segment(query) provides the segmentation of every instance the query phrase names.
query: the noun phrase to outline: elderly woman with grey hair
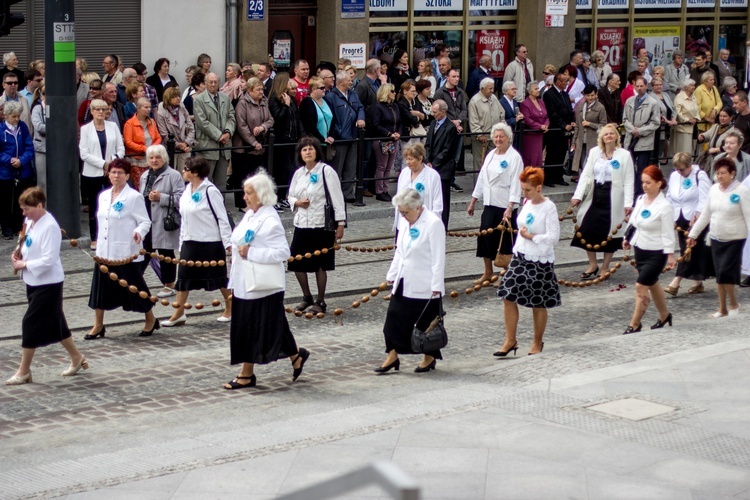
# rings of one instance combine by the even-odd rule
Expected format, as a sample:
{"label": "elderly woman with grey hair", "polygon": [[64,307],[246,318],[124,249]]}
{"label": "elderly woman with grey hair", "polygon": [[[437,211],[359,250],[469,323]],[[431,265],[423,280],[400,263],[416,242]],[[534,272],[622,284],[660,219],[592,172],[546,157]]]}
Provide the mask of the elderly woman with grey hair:
{"label": "elderly woman with grey hair", "polygon": [[734,162],[736,169],[736,180],[740,182],[744,181],[750,174],[750,155],[744,152],[740,149],[744,139],[744,135],[739,130],[732,128],[726,134],[724,141],[724,152],[716,155],[713,161],[710,176],[713,177],[715,173],[715,166],[720,159],[727,158]]}
{"label": "elderly woman with grey hair", "polygon": [[22,229],[22,215],[20,207],[16,202],[19,196],[25,189],[34,185],[34,171],[33,162],[35,153],[33,145],[31,132],[25,123],[20,119],[23,108],[21,103],[16,101],[7,101],[4,105],[4,119],[0,124],[0,200],[2,200],[0,211],[0,223],[4,239],[9,240]]}
{"label": "elderly woman with grey hair", "polygon": [[[394,286],[383,330],[385,339],[387,357],[382,366],[373,370],[380,375],[394,369],[398,371],[400,367],[399,354],[416,354],[411,348],[411,337],[414,326],[424,331],[440,313],[442,297],[444,292],[445,244],[445,228],[440,217],[424,208],[422,195],[416,190],[410,188],[396,194],[391,201],[402,216],[399,222],[397,242],[393,260],[387,273],[387,281]],[[414,371],[418,374],[436,369],[436,359],[443,359],[439,350],[425,353],[422,361]]]}
{"label": "elderly woman with grey hair", "polygon": [[[156,296],[163,298],[175,295],[174,287],[176,276],[175,250],[179,247],[179,227],[165,227],[165,217],[171,212],[178,211],[180,199],[185,188],[185,184],[180,173],[168,165],[169,159],[166,149],[163,145],[155,145],[147,148],[146,157],[149,168],[145,178],[140,184],[140,193],[144,198],[147,211],[151,220],[151,230],[143,239],[143,249],[151,253],[157,252],[162,258],[158,266],[154,267],[164,287]],[[146,258],[143,264],[144,272],[149,262],[156,260]]]}
{"label": "elderly woman with grey hair", "polygon": [[520,103],[519,108],[524,118],[523,140],[521,142],[521,155],[526,166],[541,166],[543,161],[543,151],[544,147],[543,142],[544,135],[549,128],[550,123],[545,104],[542,100],[538,82],[533,80],[527,84],[526,91],[526,98]]}
{"label": "elderly woman with grey hair", "polygon": [[682,82],[690,76],[690,67],[686,64],[684,64],[684,56],[680,51],[675,51],[672,56],[672,63],[665,67],[664,84],[664,91],[666,92],[674,99],[676,95],[684,85]]}
{"label": "elderly woman with grey hair", "polygon": [[[230,390],[256,386],[254,364],[266,364],[285,357],[290,359],[293,368],[292,381],[297,380],[310,354],[305,348],[298,348],[286,318],[283,302],[285,290],[284,263],[291,255],[281,220],[274,206],[277,202],[274,182],[262,167],[259,172],[243,181],[244,197],[248,210],[231,235],[232,255],[229,288],[233,290],[233,312],[230,330],[230,364],[242,364],[240,372],[233,380],[225,384],[224,388]],[[249,278],[255,275],[259,267],[270,269],[277,279],[264,286],[252,282]]]}
{"label": "elderly woman with grey hair", "polygon": [[674,104],[677,124],[672,128],[673,138],[673,150],[677,152],[689,152],[692,154],[694,149],[693,140],[694,131],[696,124],[700,119],[700,113],[698,104],[694,93],[696,86],[695,81],[687,77],[682,83],[682,91],[675,97]]}
{"label": "elderly woman with grey hair", "polygon": [[[507,124],[497,123],[492,127],[491,135],[495,148],[489,152],[477,177],[477,181],[466,213],[473,217],[477,200],[481,198],[484,205],[481,218],[480,230],[495,229],[503,222],[513,225],[515,218],[515,207],[520,203],[521,191],[519,176],[525,167],[520,154],[512,147],[513,133]],[[493,260],[498,253],[506,255],[512,254],[512,245],[511,237],[501,238],[501,231],[495,231],[477,237],[477,247],[476,256],[482,258],[484,263],[484,273],[474,282],[479,285],[493,276]]]}
{"label": "elderly woman with grey hair", "polygon": [[599,50],[593,52],[591,56],[592,62],[592,68],[599,82],[599,88],[605,88],[607,84],[607,79],[610,74],[612,74],[612,68],[606,61],[604,53]]}
{"label": "elderly woman with grey hair", "polygon": [[738,88],[738,83],[736,79],[730,76],[725,78],[722,83],[720,95],[722,100],[723,106],[733,107],[733,103],[732,98],[737,92]]}

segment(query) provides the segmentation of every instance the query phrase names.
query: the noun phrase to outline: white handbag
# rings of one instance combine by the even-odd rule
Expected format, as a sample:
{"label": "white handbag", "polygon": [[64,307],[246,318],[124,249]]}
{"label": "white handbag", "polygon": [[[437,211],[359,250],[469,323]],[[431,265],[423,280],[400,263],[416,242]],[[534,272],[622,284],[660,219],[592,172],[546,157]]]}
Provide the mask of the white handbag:
{"label": "white handbag", "polygon": [[285,289],[285,279],[283,263],[263,264],[242,259],[242,263],[245,282],[245,287],[247,292],[258,292],[270,290]]}

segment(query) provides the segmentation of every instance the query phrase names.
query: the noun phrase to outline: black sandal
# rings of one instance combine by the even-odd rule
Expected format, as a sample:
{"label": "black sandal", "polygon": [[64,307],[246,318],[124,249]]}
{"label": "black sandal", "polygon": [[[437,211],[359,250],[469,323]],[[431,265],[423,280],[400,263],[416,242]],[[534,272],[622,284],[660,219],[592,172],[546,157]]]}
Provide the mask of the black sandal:
{"label": "black sandal", "polygon": [[312,296],[305,296],[300,304],[295,307],[295,311],[303,312],[308,308],[314,304],[314,301]]}
{"label": "black sandal", "polygon": [[590,272],[585,272],[580,275],[580,279],[585,280],[590,280],[595,279],[599,272],[599,268],[597,265],[597,267],[594,271]]}
{"label": "black sandal", "polygon": [[299,368],[295,368],[293,363],[293,381],[296,381],[301,374],[303,370],[304,365],[309,357],[311,353],[304,348],[299,348],[297,356],[294,360],[295,364],[299,358],[301,361]]}
{"label": "black sandal", "polygon": [[325,313],[327,308],[327,304],[323,301],[315,301],[311,311],[317,314],[318,313]]}
{"label": "black sandal", "polygon": [[[228,390],[232,390],[245,388],[250,387],[255,387],[257,382],[255,374],[248,377],[246,376],[235,376],[237,377],[228,383],[229,387],[228,388],[225,384],[224,388]],[[240,384],[237,380],[248,380],[249,378],[250,382],[246,384]]]}

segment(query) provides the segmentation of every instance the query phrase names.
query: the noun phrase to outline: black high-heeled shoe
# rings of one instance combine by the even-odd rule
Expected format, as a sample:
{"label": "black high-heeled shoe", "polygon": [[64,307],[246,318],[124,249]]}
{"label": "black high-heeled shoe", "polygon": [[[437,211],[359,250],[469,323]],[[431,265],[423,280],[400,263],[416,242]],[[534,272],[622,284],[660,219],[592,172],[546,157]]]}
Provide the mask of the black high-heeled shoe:
{"label": "black high-heeled shoe", "polygon": [[580,275],[580,279],[583,280],[591,280],[595,279],[599,272],[600,268],[597,266],[595,270],[591,272],[585,272]]}
{"label": "black high-heeled shoe", "polygon": [[91,335],[92,334],[87,334],[84,336],[84,340],[91,340],[96,339],[99,337],[104,337],[106,332],[106,328],[104,325],[101,330],[95,334]]}
{"label": "black high-heeled shoe", "polygon": [[396,360],[388,365],[379,367],[379,368],[374,369],[374,372],[381,374],[382,374],[386,373],[392,369],[396,370],[394,371],[399,371],[400,367],[400,360],[398,357]]}
{"label": "black high-heeled shoe", "polygon": [[419,366],[414,369],[415,374],[416,373],[421,373],[428,372],[431,370],[435,370],[436,368],[436,359],[432,359],[434,360],[428,365],[424,367]]}
{"label": "black high-heeled shoe", "polygon": [[302,360],[298,368],[293,368],[293,376],[292,381],[296,381],[301,374],[305,363],[310,356],[310,352],[303,348],[299,348],[298,352],[298,356],[295,360],[295,364],[298,358]]}
{"label": "black high-heeled shoe", "polygon": [[498,351],[494,353],[493,352],[493,356],[498,357],[504,357],[508,355],[510,351],[513,351],[514,355],[515,356],[518,349],[518,343],[516,342],[514,346],[508,349],[508,351]]}
{"label": "black high-heeled shoe", "polygon": [[154,325],[151,330],[147,331],[143,330],[137,335],[140,337],[144,337],[151,336],[155,330],[160,329],[160,324],[158,319],[156,319]]}
{"label": "black high-heeled shoe", "polygon": [[541,353],[543,351],[544,343],[545,342],[542,342],[540,350],[538,353],[533,353],[529,352],[528,354],[529,356]]}
{"label": "black high-heeled shoe", "polygon": [[627,329],[623,332],[624,335],[634,333],[641,332],[642,326],[643,325],[639,323],[638,327],[637,328],[633,328],[633,327],[629,325]]}
{"label": "black high-heeled shoe", "polygon": [[651,325],[651,330],[663,328],[667,322],[671,328],[672,324],[672,319],[673,321],[672,313],[670,312],[664,321],[658,320],[652,327]]}

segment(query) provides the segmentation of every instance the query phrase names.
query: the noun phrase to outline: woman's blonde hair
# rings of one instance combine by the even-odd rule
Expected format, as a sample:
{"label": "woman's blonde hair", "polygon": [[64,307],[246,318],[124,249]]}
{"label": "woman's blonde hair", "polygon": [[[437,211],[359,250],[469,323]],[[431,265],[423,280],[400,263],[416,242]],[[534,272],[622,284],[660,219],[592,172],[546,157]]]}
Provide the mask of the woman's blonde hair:
{"label": "woman's blonde hair", "polygon": [[390,84],[391,83],[387,83],[381,85],[377,93],[377,102],[387,102],[388,97],[392,91],[396,90],[395,89],[394,85]]}
{"label": "woman's blonde hair", "polygon": [[616,136],[616,147],[619,148],[621,147],[621,137],[616,124],[612,123],[608,123],[601,128],[598,133],[597,138],[597,146],[602,150],[606,149],[604,144],[603,139],[604,132],[608,129],[610,129],[615,132]]}

